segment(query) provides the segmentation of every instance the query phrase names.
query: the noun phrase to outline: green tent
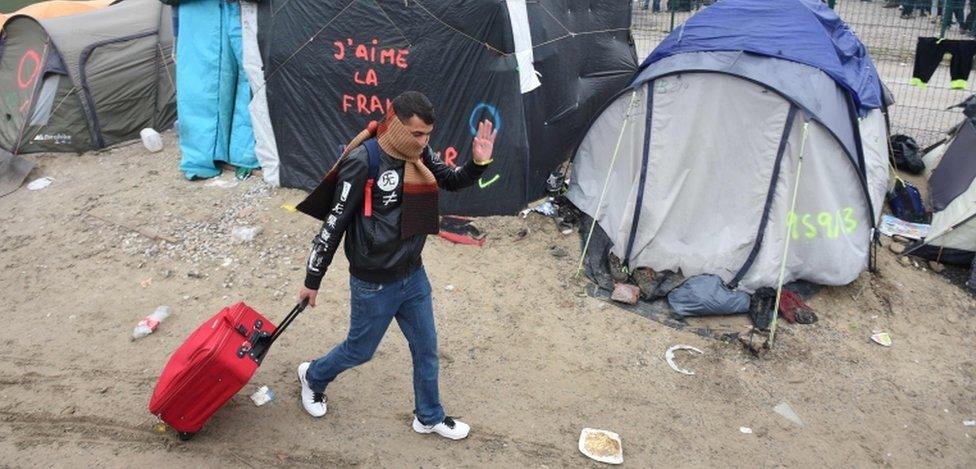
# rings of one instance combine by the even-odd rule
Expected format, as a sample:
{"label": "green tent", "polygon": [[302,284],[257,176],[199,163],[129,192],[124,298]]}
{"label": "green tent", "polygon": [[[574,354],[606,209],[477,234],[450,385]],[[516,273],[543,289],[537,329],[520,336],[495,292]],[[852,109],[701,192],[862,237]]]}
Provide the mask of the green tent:
{"label": "green tent", "polygon": [[79,152],[101,148],[138,137],[139,131],[145,127],[168,128],[176,118],[174,74],[172,59],[173,34],[170,8],[155,0],[126,0],[107,8],[76,15],[40,20],[25,16],[11,16],[0,34],[0,147],[14,154],[49,151],[56,152]]}

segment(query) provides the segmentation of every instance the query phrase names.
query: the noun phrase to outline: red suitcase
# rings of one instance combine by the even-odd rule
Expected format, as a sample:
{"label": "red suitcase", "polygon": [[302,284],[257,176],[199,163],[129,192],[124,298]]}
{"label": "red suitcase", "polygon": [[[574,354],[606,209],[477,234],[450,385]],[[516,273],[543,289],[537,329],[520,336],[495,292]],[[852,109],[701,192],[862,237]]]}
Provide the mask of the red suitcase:
{"label": "red suitcase", "polygon": [[241,302],[225,308],[198,327],[182,345],[174,352],[160,376],[149,404],[150,412],[178,431],[182,440],[189,440],[221,406],[241,389],[252,377],[272,344],[305,307],[305,302],[295,306],[278,327],[252,308]]}

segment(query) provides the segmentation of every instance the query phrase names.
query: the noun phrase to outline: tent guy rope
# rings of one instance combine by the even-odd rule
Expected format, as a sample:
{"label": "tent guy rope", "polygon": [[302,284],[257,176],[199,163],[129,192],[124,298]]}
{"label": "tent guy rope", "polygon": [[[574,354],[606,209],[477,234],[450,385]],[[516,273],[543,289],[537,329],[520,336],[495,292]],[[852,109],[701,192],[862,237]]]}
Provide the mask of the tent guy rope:
{"label": "tent guy rope", "polygon": [[775,336],[777,328],[781,297],[784,283],[786,266],[791,238],[791,232],[797,221],[795,213],[796,203],[804,156],[809,126],[809,120],[804,122],[796,173],[790,209],[787,214],[786,232],[784,238],[784,245],[777,285],[777,290],[769,339],[769,345],[771,349],[775,340]]}
{"label": "tent guy rope", "polygon": [[583,263],[590,244],[595,227],[598,222],[600,213],[609,184],[610,177],[620,149],[623,138],[633,110],[637,94],[636,88],[631,94],[631,98],[628,107],[613,153],[597,206],[582,253],[581,254],[577,269],[576,275],[577,279],[583,273]]}

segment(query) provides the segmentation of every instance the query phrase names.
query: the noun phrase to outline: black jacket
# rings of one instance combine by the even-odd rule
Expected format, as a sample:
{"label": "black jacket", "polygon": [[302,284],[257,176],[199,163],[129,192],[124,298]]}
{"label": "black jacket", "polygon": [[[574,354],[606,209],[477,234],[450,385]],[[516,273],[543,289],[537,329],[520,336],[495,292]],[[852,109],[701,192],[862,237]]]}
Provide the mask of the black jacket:
{"label": "black jacket", "polygon": [[[376,181],[372,191],[372,216],[366,218],[363,212],[365,185],[368,175],[368,154],[363,146],[352,151],[340,165],[333,200],[334,204],[319,233],[315,236],[307,264],[305,286],[317,290],[334,256],[341,238],[345,235],[344,250],[350,265],[350,274],[361,280],[376,283],[388,283],[408,276],[422,265],[421,254],[427,236],[422,234],[401,240],[400,231],[401,203],[403,195],[404,162],[390,157],[381,151]],[[454,168],[441,161],[428,147],[422,156],[424,164],[432,171],[441,189],[456,191],[476,183],[488,165],[477,165],[472,160],[461,167]]]}

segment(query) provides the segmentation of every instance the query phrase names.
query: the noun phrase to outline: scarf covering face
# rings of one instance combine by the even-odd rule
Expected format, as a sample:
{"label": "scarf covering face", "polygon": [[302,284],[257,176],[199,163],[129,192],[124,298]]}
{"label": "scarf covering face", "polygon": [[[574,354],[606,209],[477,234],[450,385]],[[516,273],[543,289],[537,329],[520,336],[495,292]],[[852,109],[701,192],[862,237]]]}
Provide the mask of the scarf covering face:
{"label": "scarf covering face", "polygon": [[[366,140],[375,136],[381,149],[391,157],[404,162],[403,199],[401,203],[401,239],[406,239],[417,234],[436,234],[439,230],[438,187],[436,179],[431,171],[426,166],[421,158],[424,148],[400,120],[391,105],[382,123],[372,122],[346,145],[342,158]],[[337,170],[332,168],[330,175]]]}

